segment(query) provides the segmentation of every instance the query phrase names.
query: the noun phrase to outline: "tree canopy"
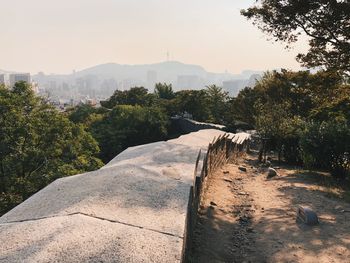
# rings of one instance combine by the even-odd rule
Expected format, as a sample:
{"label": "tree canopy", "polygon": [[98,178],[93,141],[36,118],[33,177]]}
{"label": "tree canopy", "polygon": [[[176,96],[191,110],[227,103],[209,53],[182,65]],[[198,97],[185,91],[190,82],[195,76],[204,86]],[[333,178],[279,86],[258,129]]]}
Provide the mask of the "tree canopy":
{"label": "tree canopy", "polygon": [[111,111],[92,122],[88,129],[99,143],[101,150],[100,156],[103,161],[107,162],[113,158],[128,147],[162,140],[166,138],[167,132],[168,119],[165,113],[160,108],[154,107],[142,107],[138,105],[134,106],[130,105],[121,105],[114,107]]}
{"label": "tree canopy", "polygon": [[122,91],[120,90],[116,90],[112,96],[106,101],[101,101],[102,106],[110,109],[117,105],[131,105],[150,106],[153,102],[155,98],[154,94],[149,94],[147,89],[143,87],[134,87],[129,90]]}
{"label": "tree canopy", "polygon": [[39,98],[35,96],[29,85],[23,82],[17,82],[12,90],[0,85],[0,201],[0,214],[31,195],[57,178],[97,169],[102,165],[102,163],[96,156],[100,150],[94,138],[80,126],[71,122],[62,114]]}
{"label": "tree canopy", "polygon": [[222,88],[215,85],[210,85],[206,87],[206,91],[208,98],[208,103],[209,109],[211,113],[211,117],[210,121],[216,123],[221,123],[223,122],[226,110],[227,101],[229,100],[228,92],[223,90]]}
{"label": "tree canopy", "polygon": [[255,5],[241,12],[246,18],[250,19],[264,32],[271,36],[277,41],[281,41],[286,42],[288,47],[292,43],[297,41],[302,33],[306,34],[309,39],[309,51],[305,54],[298,54],[297,59],[304,65],[310,67],[322,67],[333,70],[339,70],[347,74],[350,74],[350,4],[348,0],[258,0]]}
{"label": "tree canopy", "polygon": [[254,87],[242,90],[232,103],[233,112],[237,119],[253,124],[260,136],[269,139],[268,147],[278,152],[280,158],[288,162],[303,164],[315,167],[328,169],[336,175],[343,178],[350,174],[350,162],[349,158],[350,144],[348,137],[348,133],[350,122],[350,85],[346,85],[339,74],[328,71],[320,71],[314,74],[307,71],[294,72],[282,69],[281,72],[275,71],[265,73],[262,79],[258,81]]}
{"label": "tree canopy", "polygon": [[172,88],[172,84],[161,83],[157,83],[155,86],[155,91],[154,91],[158,98],[163,99],[168,99],[166,100],[172,99],[176,96],[175,95]]}

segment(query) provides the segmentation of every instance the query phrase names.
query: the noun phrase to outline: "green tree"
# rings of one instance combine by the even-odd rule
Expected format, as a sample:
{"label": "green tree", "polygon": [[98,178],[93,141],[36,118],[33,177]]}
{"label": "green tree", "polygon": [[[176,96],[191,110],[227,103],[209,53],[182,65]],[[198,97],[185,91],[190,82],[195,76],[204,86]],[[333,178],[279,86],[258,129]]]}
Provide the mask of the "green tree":
{"label": "green tree", "polygon": [[292,43],[297,41],[303,32],[309,39],[309,51],[305,54],[298,54],[297,59],[304,65],[310,67],[318,67],[322,66],[328,69],[339,70],[349,74],[350,72],[350,5],[348,0],[310,0],[306,1],[300,0],[259,0],[255,5],[247,9],[241,11],[242,15],[250,19],[264,32],[271,36],[274,40],[286,42],[288,47]]}
{"label": "green tree", "polygon": [[316,167],[331,170],[333,175],[336,177],[343,178],[350,176],[350,127],[346,121],[341,119],[333,119],[333,120],[321,122],[310,122],[301,137],[300,142],[302,150],[302,155],[304,163],[309,167]]}
{"label": "green tree", "polygon": [[208,96],[209,109],[211,114],[211,118],[210,121],[216,123],[223,123],[227,109],[227,103],[229,98],[228,93],[229,92],[224,91],[222,88],[215,85],[211,85],[206,87],[207,96]]}
{"label": "green tree", "polygon": [[71,108],[67,110],[66,111],[65,113],[72,122],[78,124],[82,124],[86,127],[88,127],[96,118],[98,119],[100,114],[101,116],[111,110],[103,107],[96,108],[88,104],[81,104]]}
{"label": "green tree", "polygon": [[256,119],[256,128],[261,137],[268,139],[267,147],[278,152],[278,158],[280,162],[283,157],[287,162],[296,163],[301,163],[299,141],[300,135],[305,125],[304,121],[299,117],[291,114],[288,110],[289,107],[288,102],[281,104],[267,103],[263,104],[256,103],[257,112]]}
{"label": "green tree", "polygon": [[175,104],[177,114],[182,114],[186,112],[192,115],[195,120],[200,121],[210,121],[210,112],[208,100],[208,93],[204,90],[183,90],[176,92]]}
{"label": "green tree", "polygon": [[172,88],[172,84],[161,83],[157,83],[155,86],[155,90],[154,92],[158,98],[163,99],[169,100],[174,98],[175,96],[175,95]]}
{"label": "green tree", "polygon": [[102,101],[101,104],[104,107],[111,109],[115,106],[118,105],[131,105],[150,106],[154,104],[156,98],[154,94],[149,94],[147,89],[143,87],[134,87],[129,90],[122,91],[118,90],[116,90],[112,96],[106,101]]}
{"label": "green tree", "polygon": [[[286,70],[280,72],[274,71],[265,73],[261,80],[259,80],[253,88],[244,88],[233,101],[232,106],[238,120],[245,121],[251,124],[255,125],[255,118],[258,114],[255,104],[258,102],[262,104],[284,104],[288,106],[287,110],[291,115],[309,119],[313,112],[322,105],[327,105],[332,101],[338,100],[340,94],[345,93],[346,88],[343,84],[343,78],[338,74],[334,72],[329,72],[322,71],[312,74],[308,71],[304,71],[294,72]],[[346,97],[346,95],[341,96]]]}
{"label": "green tree", "polygon": [[113,158],[122,151],[129,147],[161,140],[165,139],[167,134],[168,118],[164,111],[160,108],[156,107],[146,107],[127,105],[121,105],[115,107],[101,118],[91,124],[90,130],[94,137],[99,143],[101,150],[100,158],[106,162]]}
{"label": "green tree", "polygon": [[229,106],[230,110],[229,109],[231,123],[232,122],[236,119],[240,121],[242,121],[252,125],[255,123],[256,109],[254,106],[260,96],[260,93],[255,89],[248,87],[247,87],[240,91],[237,97],[232,99],[230,102]]}
{"label": "green tree", "polygon": [[0,87],[0,213],[2,213],[31,195],[57,178],[97,169],[103,164],[96,156],[99,151],[96,141],[81,126],[73,124],[62,114],[39,98],[35,96],[29,85],[23,82],[17,82],[12,90],[8,89],[3,86]]}
{"label": "green tree", "polygon": [[83,105],[79,105],[74,108],[70,109],[70,112],[68,112],[69,119],[73,122],[76,123],[82,123],[86,122],[90,115],[96,112],[95,108],[92,106],[88,104],[81,104]]}
{"label": "green tree", "polygon": [[319,121],[324,121],[338,119],[343,119],[347,121],[350,126],[350,85],[341,85],[336,89],[334,90],[334,94],[330,96],[328,100],[324,100],[317,106],[312,111],[310,117],[311,119]]}
{"label": "green tree", "polygon": [[344,79],[338,73],[321,71],[313,74],[307,71],[292,72],[292,71],[283,70],[280,72],[275,71],[265,73],[262,79],[252,88],[247,88],[241,91],[237,97],[232,102],[232,108],[236,110],[236,115],[239,120],[248,121],[253,124],[262,137],[268,137],[271,149],[275,150],[279,153],[279,157],[289,162],[301,162],[301,148],[299,142],[306,122],[319,122],[342,119],[349,122],[349,99],[350,91],[349,86],[344,84]]}

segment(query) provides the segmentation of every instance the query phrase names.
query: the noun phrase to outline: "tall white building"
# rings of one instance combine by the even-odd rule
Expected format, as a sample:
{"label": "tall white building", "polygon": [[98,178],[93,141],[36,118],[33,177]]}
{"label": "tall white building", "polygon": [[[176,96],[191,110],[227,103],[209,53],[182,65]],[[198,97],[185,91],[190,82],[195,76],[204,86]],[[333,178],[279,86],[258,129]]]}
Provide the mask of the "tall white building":
{"label": "tall white building", "polygon": [[5,75],[4,74],[0,74],[0,85],[3,84],[5,84]]}
{"label": "tall white building", "polygon": [[15,84],[16,83],[20,81],[24,81],[30,84],[31,82],[31,77],[29,73],[16,73],[14,74],[10,74],[9,77],[10,87],[13,87]]}
{"label": "tall white building", "polygon": [[150,70],[148,71],[147,72],[147,85],[146,87],[150,92],[154,92],[153,91],[155,87],[155,85],[157,81],[157,72],[155,71]]}

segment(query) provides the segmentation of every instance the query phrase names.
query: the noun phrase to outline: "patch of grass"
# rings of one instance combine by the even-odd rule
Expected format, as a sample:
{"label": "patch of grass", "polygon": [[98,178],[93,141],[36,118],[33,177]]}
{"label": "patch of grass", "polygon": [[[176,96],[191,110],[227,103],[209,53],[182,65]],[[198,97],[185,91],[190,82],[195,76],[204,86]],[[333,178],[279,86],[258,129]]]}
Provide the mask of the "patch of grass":
{"label": "patch of grass", "polygon": [[[313,191],[317,191],[324,194],[329,198],[333,198],[340,199],[349,203],[350,203],[350,178],[347,180],[338,180],[332,176],[330,172],[322,170],[316,170],[304,169],[299,166],[295,166],[284,163],[278,164],[277,160],[272,160],[272,163],[279,166],[280,171],[284,170],[282,174],[293,177],[297,178],[309,185],[308,188]],[[253,156],[252,159],[256,158],[256,156]]]}
{"label": "patch of grass", "polygon": [[332,198],[340,199],[346,202],[350,203],[350,182],[347,180],[338,180],[331,175],[330,173],[321,171],[303,170],[305,171],[298,171],[298,174],[303,175],[306,180],[311,180],[316,183],[315,190],[323,192],[327,197]]}
{"label": "patch of grass", "polygon": [[310,182],[313,182],[323,186],[334,186],[335,182],[334,178],[328,172],[311,170],[310,170],[299,169],[295,171],[294,175],[301,177],[306,180]]}
{"label": "patch of grass", "polygon": [[294,175],[300,177],[306,181],[314,183],[314,184],[311,188],[312,190],[317,191],[323,192],[327,197],[341,199],[345,201],[350,203],[350,185],[349,181],[335,179],[329,172],[312,170],[306,170],[300,169],[295,171]]}

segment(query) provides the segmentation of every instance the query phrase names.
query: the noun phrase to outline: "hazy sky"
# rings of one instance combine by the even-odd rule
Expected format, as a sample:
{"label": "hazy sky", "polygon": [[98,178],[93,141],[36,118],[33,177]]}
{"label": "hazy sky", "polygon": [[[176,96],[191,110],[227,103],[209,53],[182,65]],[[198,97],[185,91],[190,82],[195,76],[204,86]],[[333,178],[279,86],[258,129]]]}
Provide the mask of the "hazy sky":
{"label": "hazy sky", "polygon": [[123,64],[142,64],[160,62],[166,60],[166,51],[170,52],[171,59],[186,63],[197,64],[212,72],[223,72],[227,70],[233,73],[237,73],[244,69],[262,69],[285,68],[298,69],[299,65],[294,58],[299,51],[305,50],[306,45],[300,43],[291,51],[284,50],[283,45],[267,41],[266,36],[240,15],[240,9],[248,7],[255,0],[29,0],[1,0],[0,30],[1,34],[0,49],[0,69],[20,71],[54,73],[69,73],[74,69],[78,70],[102,63],[113,62]]}

